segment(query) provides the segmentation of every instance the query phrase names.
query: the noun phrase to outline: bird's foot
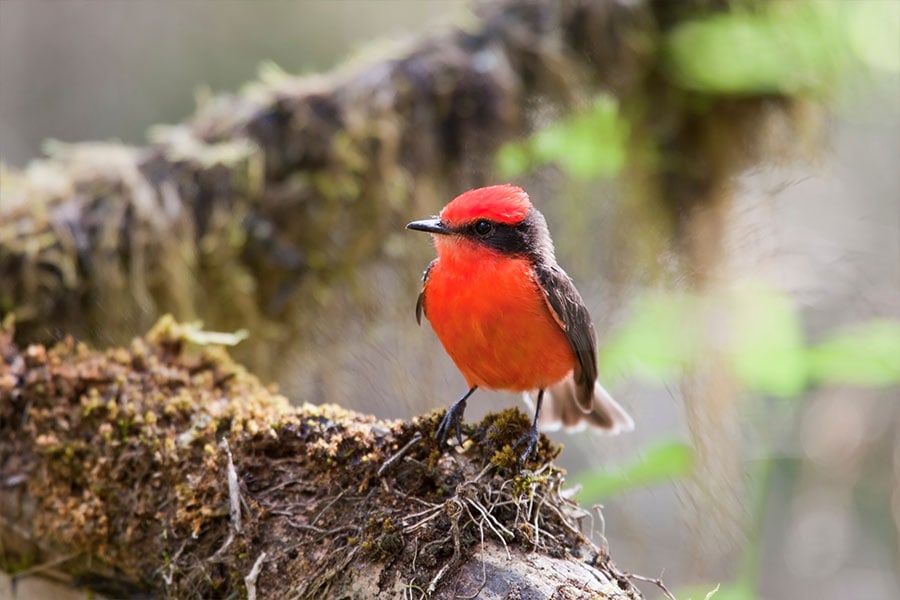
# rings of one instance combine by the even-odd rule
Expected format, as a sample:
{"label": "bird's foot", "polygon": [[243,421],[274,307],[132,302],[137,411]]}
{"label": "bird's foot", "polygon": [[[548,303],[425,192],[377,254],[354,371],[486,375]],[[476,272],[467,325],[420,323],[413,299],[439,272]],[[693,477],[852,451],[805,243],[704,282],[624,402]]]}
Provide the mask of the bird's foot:
{"label": "bird's foot", "polygon": [[451,429],[455,429],[455,434],[459,445],[462,446],[461,424],[466,405],[465,398],[453,404],[446,412],[435,432],[435,438],[437,439],[439,448],[443,448]]}
{"label": "bird's foot", "polygon": [[536,457],[539,446],[539,432],[536,424],[533,424],[517,442],[513,448],[514,451],[521,447],[525,447],[520,455],[518,460],[520,467],[524,465],[527,459]]}

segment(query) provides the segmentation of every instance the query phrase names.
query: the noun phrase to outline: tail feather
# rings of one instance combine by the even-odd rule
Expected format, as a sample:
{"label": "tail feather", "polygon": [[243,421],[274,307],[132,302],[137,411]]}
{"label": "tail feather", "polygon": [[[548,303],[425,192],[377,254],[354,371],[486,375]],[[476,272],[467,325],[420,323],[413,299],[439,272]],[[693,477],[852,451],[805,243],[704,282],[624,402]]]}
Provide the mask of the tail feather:
{"label": "tail feather", "polygon": [[[634,430],[634,422],[630,415],[625,411],[597,381],[594,386],[590,412],[584,412],[580,407],[575,382],[571,376],[547,389],[538,425],[541,430],[548,431],[563,429],[568,432],[579,431],[588,426],[612,434]],[[531,396],[526,391],[524,395],[527,403],[532,406]]]}

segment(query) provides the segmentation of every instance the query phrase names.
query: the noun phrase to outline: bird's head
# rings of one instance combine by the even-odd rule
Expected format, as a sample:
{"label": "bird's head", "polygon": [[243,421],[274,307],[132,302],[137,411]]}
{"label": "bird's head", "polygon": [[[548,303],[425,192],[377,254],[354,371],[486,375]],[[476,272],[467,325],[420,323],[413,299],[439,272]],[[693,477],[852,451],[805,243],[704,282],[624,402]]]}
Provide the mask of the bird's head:
{"label": "bird's head", "polygon": [[460,195],[444,207],[437,217],[409,223],[406,228],[433,234],[438,254],[443,256],[461,248],[472,250],[487,250],[504,254],[529,257],[533,260],[554,260],[552,244],[544,217],[532,204],[526,192],[520,188],[509,184],[504,184],[470,190]]}

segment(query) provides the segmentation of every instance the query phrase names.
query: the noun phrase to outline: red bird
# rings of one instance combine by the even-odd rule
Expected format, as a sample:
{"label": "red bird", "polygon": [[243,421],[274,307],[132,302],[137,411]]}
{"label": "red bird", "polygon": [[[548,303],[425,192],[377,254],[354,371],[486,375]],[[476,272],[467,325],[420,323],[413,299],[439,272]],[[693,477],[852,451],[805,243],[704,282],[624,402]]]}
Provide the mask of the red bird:
{"label": "red bird", "polygon": [[[406,228],[432,233],[438,257],[426,267],[416,309],[417,322],[424,312],[442,344],[469,384],[469,390],[447,411],[435,434],[442,447],[452,428],[461,444],[460,425],[468,398],[478,388],[523,392],[538,391],[533,425],[515,446],[525,448],[520,457],[521,464],[537,450],[538,424],[545,430],[561,427],[571,430],[588,425],[612,433],[633,430],[633,420],[597,381],[596,338],[592,321],[581,297],[568,276],[556,262],[553,244],[544,218],[521,188],[510,185],[499,185],[467,191],[445,206],[437,218],[410,222]],[[545,390],[550,392],[546,408],[542,411]]]}

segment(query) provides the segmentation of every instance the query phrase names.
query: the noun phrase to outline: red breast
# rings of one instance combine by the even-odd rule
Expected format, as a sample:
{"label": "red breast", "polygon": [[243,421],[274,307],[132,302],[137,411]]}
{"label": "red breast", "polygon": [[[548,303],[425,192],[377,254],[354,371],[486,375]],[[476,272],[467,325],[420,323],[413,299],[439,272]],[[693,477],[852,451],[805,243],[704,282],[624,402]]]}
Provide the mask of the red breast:
{"label": "red breast", "polygon": [[526,257],[510,257],[460,237],[436,236],[436,244],[439,257],[429,273],[425,288],[425,312],[442,344],[470,385],[494,389],[520,391],[544,388],[564,378],[574,367],[575,355],[563,331],[553,317],[534,276],[531,262]]}

